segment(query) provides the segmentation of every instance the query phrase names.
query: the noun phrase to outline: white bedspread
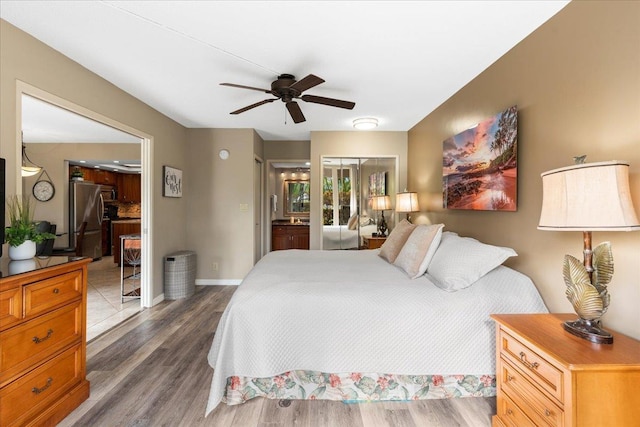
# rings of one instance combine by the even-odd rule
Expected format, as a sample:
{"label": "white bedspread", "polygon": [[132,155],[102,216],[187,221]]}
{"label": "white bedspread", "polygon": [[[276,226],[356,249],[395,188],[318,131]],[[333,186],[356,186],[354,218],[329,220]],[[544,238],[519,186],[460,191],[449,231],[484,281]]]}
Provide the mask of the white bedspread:
{"label": "white bedspread", "polygon": [[238,288],[222,316],[208,356],[209,364],[214,368],[207,413],[216,407],[223,397],[227,376],[268,377],[292,370],[310,370],[330,373],[347,372],[372,372],[402,374],[495,374],[495,326],[489,315],[495,313],[546,312],[546,308],[530,278],[503,266],[497,268],[467,289],[452,293],[441,290],[424,277],[412,280],[402,271],[377,256],[377,250],[363,251],[309,251],[291,250],[271,252],[258,263]]}

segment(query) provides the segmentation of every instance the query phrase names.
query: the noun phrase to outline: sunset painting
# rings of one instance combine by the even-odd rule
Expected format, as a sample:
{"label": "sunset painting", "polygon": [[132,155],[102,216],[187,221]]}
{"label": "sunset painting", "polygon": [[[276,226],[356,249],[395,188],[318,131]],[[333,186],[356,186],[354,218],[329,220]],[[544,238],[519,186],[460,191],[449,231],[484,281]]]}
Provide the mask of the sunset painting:
{"label": "sunset painting", "polygon": [[517,107],[513,106],[491,118],[444,141],[443,146],[443,206],[448,209],[516,211],[517,198]]}

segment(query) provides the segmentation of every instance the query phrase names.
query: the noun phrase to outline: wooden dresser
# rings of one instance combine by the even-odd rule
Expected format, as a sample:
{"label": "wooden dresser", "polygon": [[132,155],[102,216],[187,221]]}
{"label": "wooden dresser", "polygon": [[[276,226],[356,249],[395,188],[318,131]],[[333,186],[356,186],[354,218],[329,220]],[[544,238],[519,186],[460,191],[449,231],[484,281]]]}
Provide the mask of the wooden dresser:
{"label": "wooden dresser", "polygon": [[[2,259],[2,277],[0,281],[0,426],[55,425],[89,397],[89,383],[86,379],[86,313],[87,265],[92,260],[88,258],[51,257],[44,259],[35,259],[15,262]],[[25,273],[16,272],[15,268],[25,268]]]}
{"label": "wooden dresser", "polygon": [[272,234],[271,238],[272,242],[272,251],[291,249],[309,249],[309,225],[305,223],[288,224],[276,223],[272,223]]}
{"label": "wooden dresser", "polygon": [[521,427],[526,426],[600,427],[605,426],[640,426],[640,342],[631,338],[607,329],[614,334],[614,344],[595,344],[572,335],[564,331],[562,324],[565,320],[573,320],[578,317],[574,314],[534,314],[508,315],[491,315],[497,323],[497,413],[493,418],[493,426]]}

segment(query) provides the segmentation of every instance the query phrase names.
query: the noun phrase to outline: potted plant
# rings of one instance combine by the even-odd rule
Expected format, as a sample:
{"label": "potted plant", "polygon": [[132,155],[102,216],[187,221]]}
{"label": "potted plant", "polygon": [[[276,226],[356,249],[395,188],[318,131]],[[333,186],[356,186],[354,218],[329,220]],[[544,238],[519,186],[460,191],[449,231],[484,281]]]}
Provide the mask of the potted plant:
{"label": "potted plant", "polygon": [[76,166],[75,166],[71,174],[71,179],[75,181],[83,181],[84,175],[80,167]]}
{"label": "potted plant", "polygon": [[5,230],[5,237],[6,241],[9,245],[9,257],[13,260],[22,260],[34,257],[36,252],[36,243],[40,243],[45,240],[55,238],[53,234],[45,232],[40,232],[36,229],[36,225],[33,221],[33,212],[34,206],[30,197],[14,195],[7,198],[7,211],[9,216],[10,224]]}

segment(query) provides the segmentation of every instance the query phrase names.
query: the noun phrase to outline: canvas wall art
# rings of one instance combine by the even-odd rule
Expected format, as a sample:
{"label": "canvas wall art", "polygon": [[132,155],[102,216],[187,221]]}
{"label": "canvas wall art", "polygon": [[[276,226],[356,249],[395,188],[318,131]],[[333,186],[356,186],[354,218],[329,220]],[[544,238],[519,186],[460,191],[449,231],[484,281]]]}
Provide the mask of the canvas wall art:
{"label": "canvas wall art", "polygon": [[475,126],[443,141],[443,207],[449,209],[516,211],[517,205],[517,107],[513,106]]}
{"label": "canvas wall art", "polygon": [[169,197],[178,198],[182,197],[182,170],[168,166],[163,166],[163,179],[164,183],[163,188],[163,197]]}
{"label": "canvas wall art", "polygon": [[378,172],[370,174],[369,179],[369,195],[370,197],[382,195],[386,195],[386,172]]}

